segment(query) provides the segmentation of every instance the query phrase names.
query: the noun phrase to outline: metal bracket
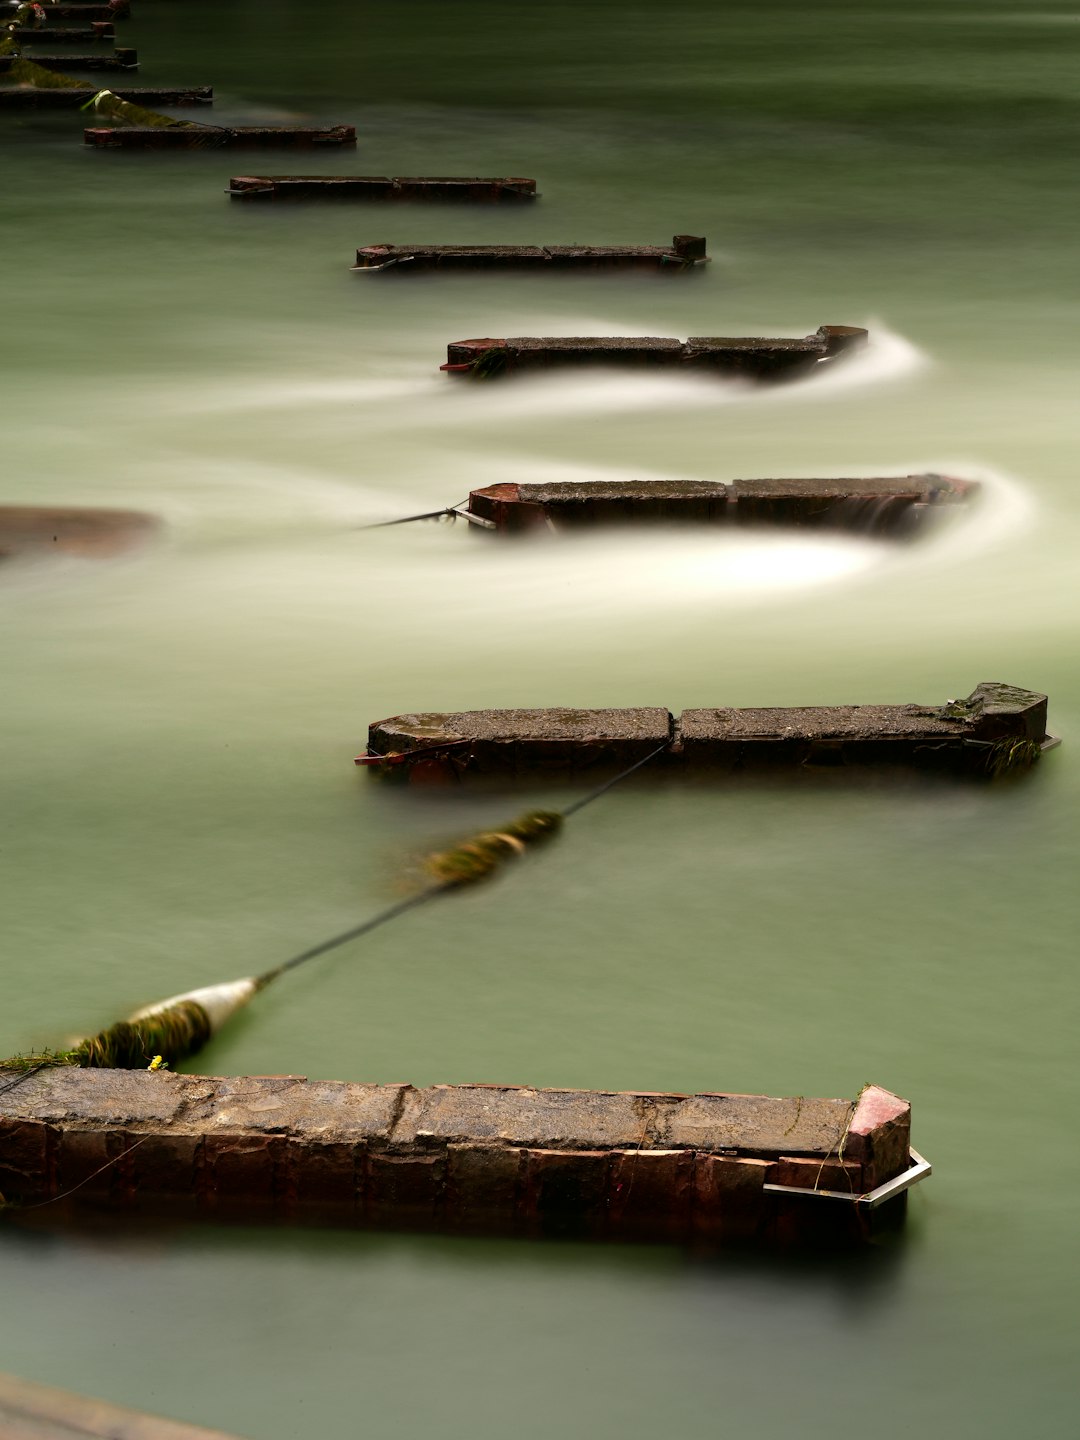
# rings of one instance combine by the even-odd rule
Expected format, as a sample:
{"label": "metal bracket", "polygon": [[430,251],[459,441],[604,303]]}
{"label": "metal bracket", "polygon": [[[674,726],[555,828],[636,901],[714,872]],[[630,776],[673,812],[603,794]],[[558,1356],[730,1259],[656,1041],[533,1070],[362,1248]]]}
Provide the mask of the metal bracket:
{"label": "metal bracket", "polygon": [[483,517],[478,516],[470,511],[451,506],[447,511],[448,514],[459,516],[465,519],[471,523],[482,528],[493,529],[497,529],[496,523]]}
{"label": "metal bracket", "polygon": [[862,1194],[854,1194],[850,1192],[790,1186],[776,1183],[765,1183],[763,1190],[794,1195],[804,1195],[845,1201],[868,1209],[873,1209],[898,1195],[932,1174],[932,1164],[911,1147],[909,1154],[911,1164],[904,1172],[880,1185],[870,1192]]}

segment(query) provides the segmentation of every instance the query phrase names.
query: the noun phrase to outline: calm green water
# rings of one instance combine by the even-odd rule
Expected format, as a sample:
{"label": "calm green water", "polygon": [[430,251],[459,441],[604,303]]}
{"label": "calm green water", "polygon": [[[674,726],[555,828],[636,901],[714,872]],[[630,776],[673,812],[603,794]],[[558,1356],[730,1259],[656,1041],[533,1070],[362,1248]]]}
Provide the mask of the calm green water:
{"label": "calm green water", "polygon": [[[1027,783],[994,790],[935,784],[626,788],[583,814],[560,843],[488,888],[418,913],[272,990],[200,1059],[207,1071],[850,1096],[868,1079],[907,1095],[935,1178],[914,1196],[904,1244],[843,1263],[699,1262],[672,1250],[595,1249],[377,1236],[200,1230],[154,1237],[0,1229],[0,1368],[266,1440],[317,1434],[456,1437],[758,1434],[995,1437],[1075,1435],[1075,868],[1078,805],[1076,293],[1076,10],[988,3],[405,3],[394,6],[136,0],[142,84],[214,83],[218,118],[356,121],[363,142],[346,158],[84,154],[72,115],[2,118],[4,501],[139,505],[169,521],[164,543],[116,564],[6,568],[3,579],[5,973],[0,1052],[87,1030],[161,994],[261,969],[384,904],[409,857],[531,799],[380,790],[352,770],[368,720],[401,711],[493,705],[747,704],[944,699],[996,678],[1049,692],[1052,730],[1067,741]],[[887,473],[929,467],[985,478],[981,510],[921,547],[898,552],[864,542],[684,536],[558,544],[506,553],[442,526],[358,533],[358,524],[461,499],[472,485],[508,479]],[[849,371],[764,396],[703,384],[599,376],[463,390],[436,373],[447,340],[491,333],[803,334],[823,322],[872,325],[875,349]],[[355,245],[383,240],[664,241],[676,230],[707,234],[714,265],[683,283],[619,277],[376,280],[347,273]],[[535,209],[238,208],[221,194],[233,171],[340,168],[363,173],[535,174],[544,196]]]}

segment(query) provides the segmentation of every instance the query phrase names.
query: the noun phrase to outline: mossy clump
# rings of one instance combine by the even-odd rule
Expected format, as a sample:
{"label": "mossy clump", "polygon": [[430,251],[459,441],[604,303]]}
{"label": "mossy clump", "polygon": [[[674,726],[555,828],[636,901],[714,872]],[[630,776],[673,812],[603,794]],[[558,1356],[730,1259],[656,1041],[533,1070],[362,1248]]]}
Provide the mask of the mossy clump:
{"label": "mossy clump", "polygon": [[0,1061],[0,1071],[20,1073],[47,1066],[63,1066],[89,1068],[146,1069],[158,1055],[168,1064],[173,1065],[195,1054],[206,1044],[212,1032],[210,1019],[205,1009],[195,1001],[185,999],[161,1011],[138,1020],[118,1022],[67,1050],[45,1050]]}
{"label": "mossy clump", "polygon": [[984,769],[987,776],[995,780],[1028,770],[1037,763],[1041,755],[1041,746],[1035,741],[1025,737],[1010,737],[994,743],[988,751],[984,764]]}
{"label": "mossy clump", "polygon": [[477,883],[489,877],[502,863],[523,853],[527,846],[547,839],[557,833],[564,820],[559,812],[538,810],[529,812],[497,831],[484,832],[450,849],[430,856],[425,867],[444,886],[453,887]]}

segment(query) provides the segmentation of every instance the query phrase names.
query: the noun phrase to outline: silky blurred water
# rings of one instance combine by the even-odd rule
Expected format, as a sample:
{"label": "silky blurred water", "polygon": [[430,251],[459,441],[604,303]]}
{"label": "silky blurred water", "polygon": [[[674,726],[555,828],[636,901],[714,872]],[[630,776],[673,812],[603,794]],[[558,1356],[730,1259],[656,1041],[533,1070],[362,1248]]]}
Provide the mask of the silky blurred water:
{"label": "silky blurred water", "polygon": [[[141,506],[168,522],[162,541],[122,561],[7,565],[2,575],[4,953],[0,1054],[95,1027],[154,997],[264,968],[383,905],[415,854],[542,797],[381,789],[352,768],[369,720],[402,711],[505,705],[736,705],[945,700],[994,678],[1049,692],[1052,731],[1067,741],[1027,781],[998,788],[819,776],[795,784],[627,785],[573,821],[564,838],[488,887],[423,910],[271,989],[198,1060],[207,1072],[849,1096],[871,1079],[912,1099],[916,1144],[935,1163],[901,1246],[844,1261],[697,1260],[675,1251],[215,1229],[159,1234],[0,1229],[0,1368],[266,1440],[320,1433],[457,1437],[835,1433],[1066,1437],[1075,1434],[1075,998],[1073,928],[1078,801],[1076,291],[1076,11],[1051,4],[667,3],[350,5],[141,0],[119,43],[139,45],[142,84],[215,84],[215,119],[356,122],[356,153],[133,155],[83,152],[75,114],[2,115],[3,502]],[[925,468],[983,479],[981,506],[917,546],[793,535],[592,537],[505,549],[439,524],[362,532],[362,524],[461,500],[474,485],[514,480],[893,474]],[[822,323],[869,324],[875,346],[847,368],[763,395],[720,383],[596,374],[465,388],[436,373],[448,340],[483,334],[806,334]],[[665,242],[676,231],[708,235],[712,266],[685,277],[382,277],[350,275],[352,250],[377,241]],[[537,176],[544,197],[533,207],[238,207],[223,196],[229,174],[247,170]]]}

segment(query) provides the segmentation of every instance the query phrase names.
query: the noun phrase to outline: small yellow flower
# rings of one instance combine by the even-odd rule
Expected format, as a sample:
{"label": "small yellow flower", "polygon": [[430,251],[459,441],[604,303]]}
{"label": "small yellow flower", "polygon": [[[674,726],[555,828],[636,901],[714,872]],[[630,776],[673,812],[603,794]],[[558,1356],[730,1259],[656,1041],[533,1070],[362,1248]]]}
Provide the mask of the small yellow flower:
{"label": "small yellow flower", "polygon": [[156,1071],[168,1068],[168,1064],[160,1054],[154,1056],[148,1067],[148,1071]]}

